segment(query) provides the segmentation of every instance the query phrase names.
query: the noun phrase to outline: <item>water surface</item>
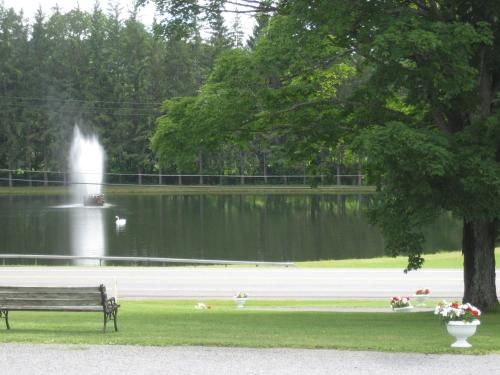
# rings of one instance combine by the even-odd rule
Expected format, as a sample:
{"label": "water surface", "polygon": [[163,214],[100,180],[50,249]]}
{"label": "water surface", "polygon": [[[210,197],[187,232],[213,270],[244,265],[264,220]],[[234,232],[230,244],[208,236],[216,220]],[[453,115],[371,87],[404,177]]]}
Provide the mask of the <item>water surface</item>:
{"label": "water surface", "polygon": [[[86,208],[69,202],[70,198],[51,195],[43,196],[0,196],[0,226],[2,233],[0,244],[0,253],[163,257],[273,261],[294,261],[328,259],[369,258],[383,255],[383,240],[378,229],[367,222],[364,212],[370,197],[361,195],[108,195],[106,208]],[[426,250],[457,250],[460,246],[460,223],[447,214],[441,218],[428,230]],[[115,215],[128,219],[126,226],[119,228],[115,226]]]}

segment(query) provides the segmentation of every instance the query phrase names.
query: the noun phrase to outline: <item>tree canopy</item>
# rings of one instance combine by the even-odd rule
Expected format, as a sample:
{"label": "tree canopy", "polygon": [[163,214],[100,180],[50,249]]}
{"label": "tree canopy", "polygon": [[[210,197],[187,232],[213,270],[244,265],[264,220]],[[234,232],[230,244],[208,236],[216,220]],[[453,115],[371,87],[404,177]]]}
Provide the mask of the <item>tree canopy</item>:
{"label": "tree canopy", "polygon": [[[496,1],[410,0],[371,1],[331,0],[308,1],[297,0],[273,2],[270,20],[253,43],[250,51],[230,52],[217,60],[210,77],[197,96],[171,103],[165,107],[166,114],[160,121],[153,148],[164,155],[162,132],[189,132],[192,126],[208,137],[194,137],[208,147],[239,144],[249,147],[256,145],[263,151],[277,145],[285,160],[300,159],[312,166],[325,159],[339,157],[339,150],[347,150],[366,164],[370,182],[379,188],[370,215],[381,228],[387,240],[387,249],[392,256],[401,253],[409,255],[408,270],[422,267],[422,228],[444,211],[451,212],[463,220],[463,237],[465,300],[488,310],[497,307],[494,249],[500,210],[500,21],[500,10]],[[191,2],[198,15],[204,8],[197,2]],[[176,19],[178,26],[190,16],[185,13]],[[175,8],[179,2],[157,1]]]}

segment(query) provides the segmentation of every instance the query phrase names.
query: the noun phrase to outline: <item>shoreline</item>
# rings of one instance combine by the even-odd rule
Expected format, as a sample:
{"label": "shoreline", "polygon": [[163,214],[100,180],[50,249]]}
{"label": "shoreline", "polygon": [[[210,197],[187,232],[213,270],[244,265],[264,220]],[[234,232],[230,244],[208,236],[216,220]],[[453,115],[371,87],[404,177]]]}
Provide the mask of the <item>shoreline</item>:
{"label": "shoreline", "polygon": [[[183,186],[175,185],[111,185],[104,185],[104,194],[156,194],[177,195],[200,194],[254,194],[258,195],[273,194],[327,195],[350,194],[372,194],[376,192],[376,188],[372,186],[343,185],[339,186],[332,185],[328,186],[313,187],[301,185],[291,185],[287,186],[273,185],[248,185],[228,186],[206,185],[187,185]],[[30,187],[25,186],[21,187],[0,187],[0,196],[31,195],[45,195],[70,194],[70,188],[62,186],[36,186]]]}

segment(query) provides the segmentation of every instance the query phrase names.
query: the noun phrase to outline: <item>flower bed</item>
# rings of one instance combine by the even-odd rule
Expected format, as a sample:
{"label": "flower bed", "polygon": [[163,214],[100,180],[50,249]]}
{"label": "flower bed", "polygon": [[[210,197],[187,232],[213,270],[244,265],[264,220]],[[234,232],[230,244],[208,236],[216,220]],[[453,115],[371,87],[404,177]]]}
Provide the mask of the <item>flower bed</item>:
{"label": "flower bed", "polygon": [[481,314],[480,310],[468,303],[462,304],[455,302],[450,303],[445,301],[443,301],[436,306],[434,313],[436,315],[440,315],[445,322],[456,321],[472,322],[478,318]]}
{"label": "flower bed", "polygon": [[397,311],[401,312],[406,311],[413,309],[413,306],[411,306],[409,297],[407,297],[393,296],[390,303],[393,310],[393,311]]}

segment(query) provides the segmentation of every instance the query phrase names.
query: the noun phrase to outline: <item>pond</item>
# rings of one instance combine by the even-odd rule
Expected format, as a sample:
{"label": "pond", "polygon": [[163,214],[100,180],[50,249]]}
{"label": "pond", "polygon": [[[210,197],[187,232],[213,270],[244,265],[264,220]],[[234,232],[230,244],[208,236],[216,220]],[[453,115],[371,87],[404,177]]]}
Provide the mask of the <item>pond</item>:
{"label": "pond", "polygon": [[[383,255],[383,240],[378,229],[369,224],[364,212],[371,196],[362,195],[156,195],[108,195],[106,208],[92,208],[68,204],[69,197],[49,195],[41,196],[0,196],[0,227],[2,231],[0,253],[76,255],[99,255],[270,261],[295,261],[329,259],[368,258]],[[461,223],[446,214],[427,230],[426,251],[459,249],[461,244]],[[115,216],[126,217],[126,226],[116,227]]]}

